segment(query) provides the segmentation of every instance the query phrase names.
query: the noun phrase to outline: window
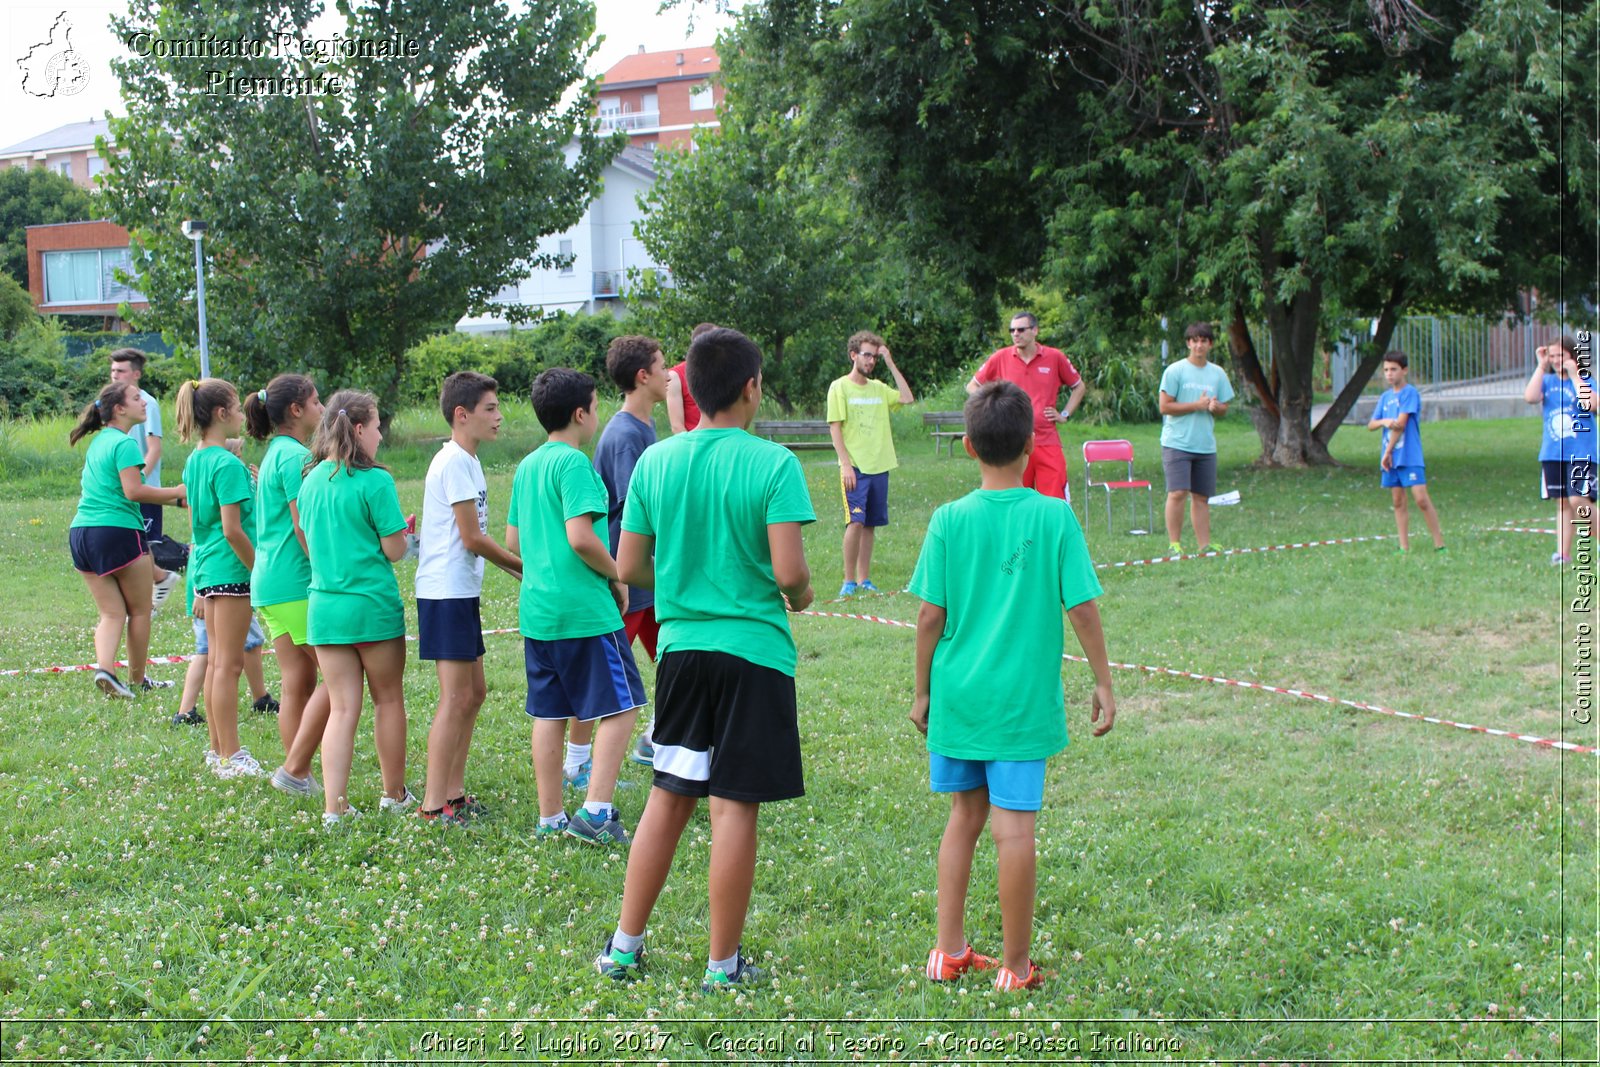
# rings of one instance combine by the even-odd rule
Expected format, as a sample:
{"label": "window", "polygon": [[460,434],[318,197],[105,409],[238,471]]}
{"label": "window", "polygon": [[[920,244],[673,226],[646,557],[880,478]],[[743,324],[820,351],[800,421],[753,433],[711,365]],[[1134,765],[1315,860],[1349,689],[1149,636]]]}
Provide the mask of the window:
{"label": "window", "polygon": [[573,241],[569,239],[564,239],[559,242],[558,254],[563,262],[559,272],[561,276],[566,277],[573,276],[575,272],[574,268],[575,262]]}
{"label": "window", "polygon": [[59,174],[70,179],[72,176],[72,168],[70,159],[56,162],[55,167]]}
{"label": "window", "polygon": [[96,155],[91,155],[88,160],[88,174],[92,178],[104,172],[106,168],[104,159]]}
{"label": "window", "polygon": [[710,81],[703,81],[690,90],[689,105],[691,111],[714,110],[713,90]]}
{"label": "window", "polygon": [[42,255],[45,278],[45,304],[102,304],[145,300],[144,295],[131,286],[118,281],[114,275],[117,270],[130,271],[132,266],[131,251],[123,249],[47,252]]}

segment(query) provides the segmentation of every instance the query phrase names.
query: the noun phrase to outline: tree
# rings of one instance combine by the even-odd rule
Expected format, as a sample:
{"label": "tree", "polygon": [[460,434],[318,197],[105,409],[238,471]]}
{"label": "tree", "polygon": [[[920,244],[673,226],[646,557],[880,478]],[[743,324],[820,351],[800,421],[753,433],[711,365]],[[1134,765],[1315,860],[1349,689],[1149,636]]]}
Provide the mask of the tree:
{"label": "tree", "polygon": [[[252,382],[290,366],[325,373],[331,385],[371,386],[391,411],[408,348],[438,326],[487,307],[496,293],[532,268],[553,265],[555,257],[538,254],[538,239],[576,224],[596,188],[601,170],[622,144],[594,133],[588,93],[561,98],[580,79],[593,29],[593,9],[581,0],[530,0],[515,14],[500,0],[339,0],[343,31],[332,39],[315,39],[308,28],[321,9],[317,0],[254,0],[226,6],[200,0],[134,0],[128,15],[113,22],[133,53],[115,64],[129,115],[111,124],[119,155],[108,155],[106,194],[115,215],[147,255],[138,283],[151,301],[138,323],[189,341],[195,337],[193,249],[177,228],[184,217],[207,221],[207,313],[218,368]],[[172,44],[197,41],[235,47],[243,57],[202,60],[172,56]]]}
{"label": "tree", "polygon": [[[865,211],[895,214],[979,291],[1042,279],[1089,305],[1110,330],[1144,341],[1162,316],[1224,317],[1243,376],[1259,400],[1263,459],[1279,465],[1329,461],[1326,444],[1373,370],[1403,309],[1416,304],[1499,313],[1528,285],[1565,296],[1594,293],[1593,211],[1582,203],[1594,180],[1558,166],[1555,133],[1592,109],[1594,9],[1568,14],[1540,0],[1443,0],[1426,12],[1405,0],[1220,5],[1169,0],[919,3],[884,0],[773,0],[762,15],[774,35],[813,34],[805,54],[815,111],[835,118],[831,153],[849,159],[874,150],[895,160],[895,168],[862,175],[857,198]],[[1333,309],[1376,318],[1380,324],[1355,379],[1315,430],[1310,426],[1311,383],[1319,336]],[[1273,342],[1270,366],[1260,359],[1246,323],[1264,320]]]}
{"label": "tree", "polygon": [[60,174],[43,169],[12,167],[0,170],[0,269],[26,286],[28,277],[25,228],[34,225],[87,220],[95,217],[95,206],[91,195]]}

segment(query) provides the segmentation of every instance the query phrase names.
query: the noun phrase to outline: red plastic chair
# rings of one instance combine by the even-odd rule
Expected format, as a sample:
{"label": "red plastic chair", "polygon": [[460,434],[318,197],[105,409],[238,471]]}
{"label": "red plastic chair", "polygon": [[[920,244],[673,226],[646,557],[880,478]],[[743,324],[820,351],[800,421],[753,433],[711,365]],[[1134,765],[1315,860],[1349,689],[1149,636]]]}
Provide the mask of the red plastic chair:
{"label": "red plastic chair", "polygon": [[[1088,441],[1083,446],[1086,484],[1084,532],[1087,540],[1088,527],[1089,491],[1098,486],[1105,490],[1108,535],[1111,531],[1111,497],[1114,490],[1146,489],[1147,509],[1147,531],[1153,528],[1153,489],[1149,480],[1138,480],[1133,477],[1133,447],[1128,439]],[[1125,463],[1126,478],[1121,480],[1094,481],[1094,467],[1095,463]],[[1135,514],[1130,500],[1130,518]]]}

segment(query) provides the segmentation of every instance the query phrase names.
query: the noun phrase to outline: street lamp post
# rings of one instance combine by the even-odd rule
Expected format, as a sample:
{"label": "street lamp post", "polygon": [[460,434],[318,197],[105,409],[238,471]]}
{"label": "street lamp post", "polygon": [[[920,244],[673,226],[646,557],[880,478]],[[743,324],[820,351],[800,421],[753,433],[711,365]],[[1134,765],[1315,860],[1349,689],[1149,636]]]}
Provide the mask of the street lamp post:
{"label": "street lamp post", "polygon": [[197,281],[198,320],[200,353],[200,371],[202,379],[210,377],[210,368],[205,300],[205,288],[202,247],[207,225],[204,221],[191,219],[183,222],[181,228],[184,235],[193,241],[195,250],[195,269]]}

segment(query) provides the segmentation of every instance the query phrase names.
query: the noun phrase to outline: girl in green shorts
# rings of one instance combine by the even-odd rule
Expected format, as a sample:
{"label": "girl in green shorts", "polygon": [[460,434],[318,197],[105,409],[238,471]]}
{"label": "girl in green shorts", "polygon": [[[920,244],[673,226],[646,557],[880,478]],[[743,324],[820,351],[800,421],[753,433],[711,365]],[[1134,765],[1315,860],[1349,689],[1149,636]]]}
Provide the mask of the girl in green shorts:
{"label": "girl in green shorts", "polygon": [[[146,405],[136,384],[115,382],[102,389],[96,400],[84,408],[68,439],[72,445],[91,433],[96,434],[86,454],[79,508],[69,527],[69,545],[74,563],[95,601],[100,616],[94,632],[96,659],[95,684],[110,696],[128,698],[157,686],[145,677],[151,621],[153,562],[144,540],[140,503],[183,505],[185,485],[161,488],[142,483],[143,452],[127,432],[146,420]],[[115,675],[116,655],[126,625],[130,685],[126,685]]]}
{"label": "girl in green shorts", "polygon": [[299,520],[298,499],[310,451],[307,445],[325,413],[312,379],[300,374],[279,374],[265,388],[247,396],[244,406],[247,429],[252,437],[270,442],[259,466],[255,505],[257,554],[251,577],[251,599],[273,636],[273,647],[281,670],[281,700],[278,727],[285,754],[284,764],[272,775],[272,785],[287,793],[310,796],[318,789],[310,765],[325,730],[329,707],[326,687],[318,684],[316,657],[307,637],[308,588],[311,569]]}
{"label": "girl in green shorts", "polygon": [[308,640],[314,647],[329,695],[329,718],[322,745],[326,826],[356,813],[347,796],[364,677],[375,708],[375,736],[383,788],[380,811],[402,811],[416,804],[404,781],[406,728],[403,690],[405,616],[392,564],[405,554],[410,522],[402,515],[394,479],[374,458],[382,439],[376,400],[371,394],[343,389],[330,398],[312,444],[310,461],[299,494],[299,512],[311,566],[308,602]]}
{"label": "girl in green shorts", "polygon": [[251,620],[250,581],[255,552],[251,538],[253,531],[254,488],[248,467],[228,446],[229,437],[236,437],[243,426],[243,411],[234,385],[219,379],[190,380],[179,388],[175,404],[176,424],[182,441],[199,440],[184,467],[184,482],[190,489],[193,544],[189,564],[189,580],[197,602],[203,600],[208,656],[203,694],[211,745],[205,762],[217,777],[260,776],[264,771],[240,741],[238,727],[239,682],[244,663],[244,649]]}

